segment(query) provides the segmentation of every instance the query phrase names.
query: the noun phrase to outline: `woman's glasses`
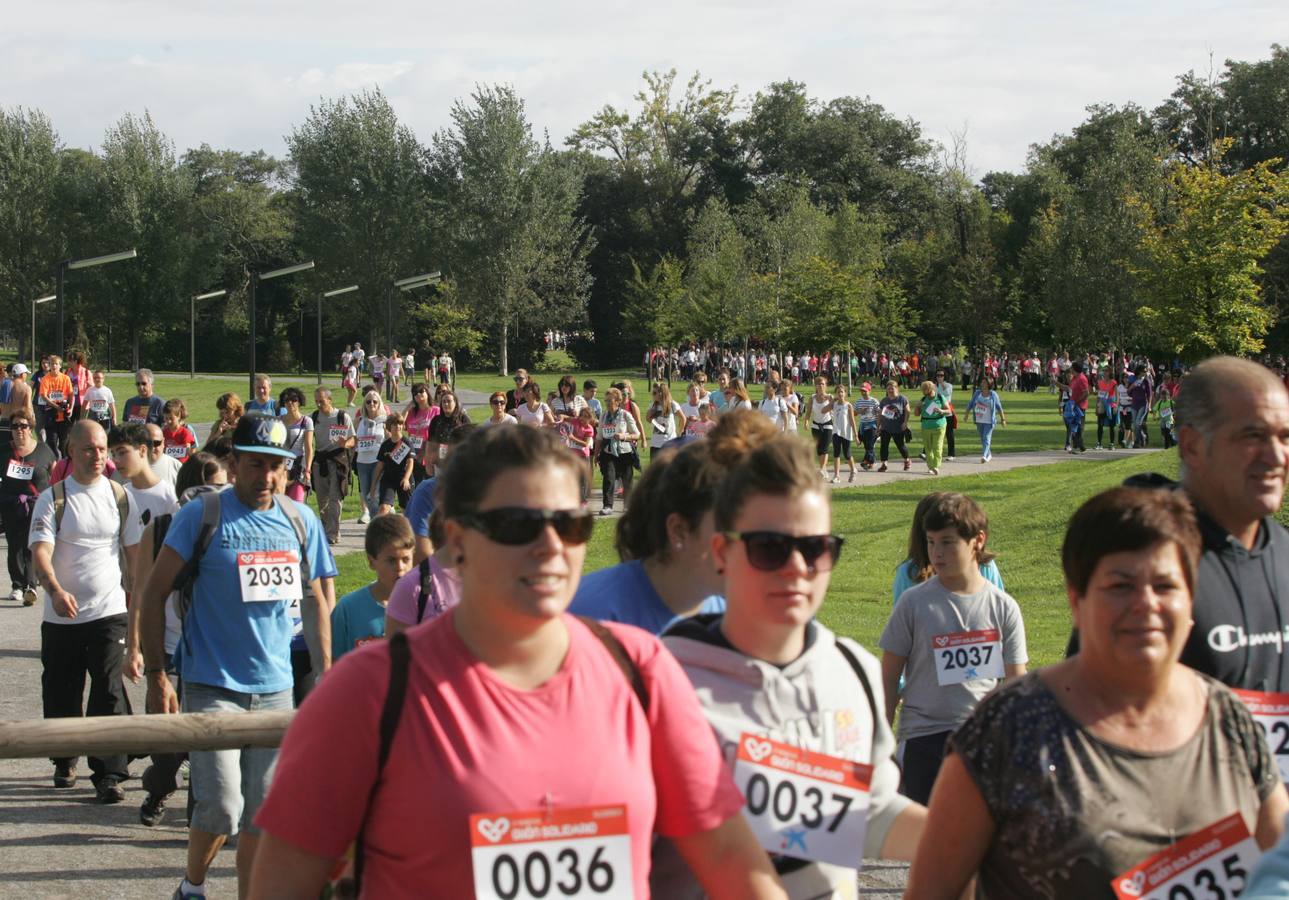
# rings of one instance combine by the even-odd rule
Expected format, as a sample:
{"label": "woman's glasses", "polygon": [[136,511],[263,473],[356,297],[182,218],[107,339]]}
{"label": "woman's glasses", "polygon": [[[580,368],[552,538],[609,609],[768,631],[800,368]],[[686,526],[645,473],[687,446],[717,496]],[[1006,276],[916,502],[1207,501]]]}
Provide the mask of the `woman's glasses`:
{"label": "woman's glasses", "polygon": [[580,510],[550,510],[519,507],[502,507],[495,509],[471,513],[458,517],[462,523],[478,531],[490,540],[503,545],[520,546],[532,543],[540,537],[548,523],[552,526],[563,543],[570,545],[586,544],[592,534],[594,519],[591,512]]}
{"label": "woman's glasses", "polygon": [[[800,553],[806,565],[814,571],[830,571],[837,561],[844,541],[842,537],[834,535],[795,536],[771,531],[738,532],[728,531],[723,533],[730,541],[743,541],[748,561],[754,568],[764,571],[777,571],[786,565],[794,550]],[[820,563],[826,559],[826,565]]]}

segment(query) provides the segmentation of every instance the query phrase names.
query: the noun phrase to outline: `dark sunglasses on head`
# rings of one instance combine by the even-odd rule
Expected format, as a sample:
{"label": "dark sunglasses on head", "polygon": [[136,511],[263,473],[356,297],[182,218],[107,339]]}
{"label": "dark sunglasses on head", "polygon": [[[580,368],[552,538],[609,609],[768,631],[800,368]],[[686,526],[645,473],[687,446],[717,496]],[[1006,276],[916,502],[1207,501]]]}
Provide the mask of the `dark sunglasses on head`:
{"label": "dark sunglasses on head", "polygon": [[[818,535],[796,536],[770,531],[737,532],[728,531],[723,533],[728,540],[743,541],[748,561],[754,568],[764,571],[777,571],[787,564],[794,549],[801,554],[806,565],[815,571],[829,571],[837,561],[844,541],[842,537],[834,535]],[[820,563],[826,558],[826,566]]]}
{"label": "dark sunglasses on head", "polygon": [[571,545],[584,544],[590,539],[595,519],[590,511],[578,510],[550,510],[519,507],[502,507],[495,509],[471,513],[459,517],[462,523],[476,530],[494,542],[505,545],[519,546],[531,543],[541,536],[547,523],[551,524],[563,543]]}

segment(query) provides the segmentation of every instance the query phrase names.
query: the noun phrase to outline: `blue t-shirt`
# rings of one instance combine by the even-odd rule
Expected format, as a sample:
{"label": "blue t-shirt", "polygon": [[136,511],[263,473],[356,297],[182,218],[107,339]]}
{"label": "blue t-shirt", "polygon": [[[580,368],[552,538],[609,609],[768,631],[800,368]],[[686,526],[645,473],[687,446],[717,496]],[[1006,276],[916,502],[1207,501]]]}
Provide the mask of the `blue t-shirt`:
{"label": "blue t-shirt", "polygon": [[249,413],[266,416],[279,416],[279,408],[275,400],[270,399],[261,403],[261,402],[254,400],[247,402],[244,408],[245,413]]}
{"label": "blue t-shirt", "polygon": [[[632,560],[587,574],[583,577],[570,607],[570,612],[599,620],[618,622],[634,625],[657,635],[678,618],[665,603],[651,583],[640,560]],[[726,605],[724,597],[718,595],[711,595],[703,600],[699,614],[724,613]]]}
{"label": "blue t-shirt", "polygon": [[[250,551],[300,551],[299,541],[288,517],[276,507],[263,511],[247,508],[230,489],[220,492],[221,525],[199,562],[192,604],[182,623],[179,671],[184,680],[246,693],[274,693],[294,686],[290,654],[294,617],[299,611],[284,601],[243,602],[238,554]],[[296,504],[306,525],[306,545],[312,578],[335,577],[338,571],[317,516],[303,504]],[[164,543],[186,561],[192,556],[201,525],[201,502],[185,504],[175,515]],[[308,597],[308,584],[301,586],[303,596]],[[295,502],[283,496],[282,503]]]}
{"label": "blue t-shirt", "polygon": [[434,493],[437,477],[431,477],[420,483],[414,491],[405,510],[405,515],[410,521],[414,535],[429,538],[429,520],[435,508]]}
{"label": "blue t-shirt", "polygon": [[348,651],[369,640],[383,638],[386,608],[373,597],[370,584],[345,595],[339,600],[331,615],[332,641],[332,660],[333,664]]}
{"label": "blue t-shirt", "polygon": [[[904,592],[919,582],[913,582],[911,570],[912,560],[906,560],[897,567],[896,574],[893,584],[893,601],[897,604]],[[981,575],[990,583],[994,585],[1001,591],[1005,591],[1004,583],[995,561],[990,559],[989,563],[979,566]]]}

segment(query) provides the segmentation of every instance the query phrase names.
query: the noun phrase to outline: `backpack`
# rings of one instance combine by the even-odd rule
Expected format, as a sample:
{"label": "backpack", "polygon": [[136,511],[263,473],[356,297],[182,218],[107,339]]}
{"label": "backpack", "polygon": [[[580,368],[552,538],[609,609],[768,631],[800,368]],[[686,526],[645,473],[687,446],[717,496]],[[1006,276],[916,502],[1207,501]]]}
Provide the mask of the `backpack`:
{"label": "backpack", "polygon": [[436,613],[442,613],[441,603],[434,588],[430,565],[431,556],[427,556],[419,565],[420,577],[417,595],[417,611],[415,624],[422,623],[428,602],[432,599]]}
{"label": "backpack", "polygon": [[[192,554],[177,576],[171,590],[178,594],[175,606],[178,617],[182,620],[190,609],[200,560],[210,545],[221,524],[220,491],[208,491],[199,495],[201,506],[201,524]],[[287,502],[277,495],[273,495],[274,506],[288,518],[300,544],[301,587],[307,586],[312,579],[307,550],[307,530],[304,520],[294,502]]]}
{"label": "backpack", "polygon": [[[129,500],[125,489],[118,483],[110,479],[106,479],[111,487],[118,511],[119,517],[119,524],[118,537],[123,540],[124,531],[127,524],[129,512]],[[60,480],[51,485],[53,504],[55,535],[60,530],[66,506],[66,480]]]}
{"label": "backpack", "polygon": [[[365,812],[355,841],[352,885],[342,885],[343,896],[359,896],[361,892],[362,874],[364,866],[364,834],[378,788],[389,757],[405,703],[411,656],[406,633],[400,632],[390,638],[390,670],[389,683],[379,722],[379,745],[376,776],[369,794]],[[649,695],[639,670],[617,637],[599,621],[583,616],[576,616],[603,645],[623,673],[647,717],[649,710]],[[872,693],[862,675],[862,679],[872,702]]]}

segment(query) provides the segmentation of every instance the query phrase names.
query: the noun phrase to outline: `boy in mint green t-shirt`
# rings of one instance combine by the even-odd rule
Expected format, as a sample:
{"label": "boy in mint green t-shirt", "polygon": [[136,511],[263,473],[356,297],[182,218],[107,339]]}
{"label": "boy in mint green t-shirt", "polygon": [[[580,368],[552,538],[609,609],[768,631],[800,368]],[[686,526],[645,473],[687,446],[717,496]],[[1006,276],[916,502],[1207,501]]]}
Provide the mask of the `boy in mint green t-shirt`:
{"label": "boy in mint green t-shirt", "polygon": [[404,516],[392,513],[378,516],[369,523],[365,535],[365,548],[369,566],[376,574],[375,581],[342,597],[331,614],[332,654],[333,663],[355,647],[384,637],[385,606],[397,581],[412,568],[414,538],[409,520]]}

